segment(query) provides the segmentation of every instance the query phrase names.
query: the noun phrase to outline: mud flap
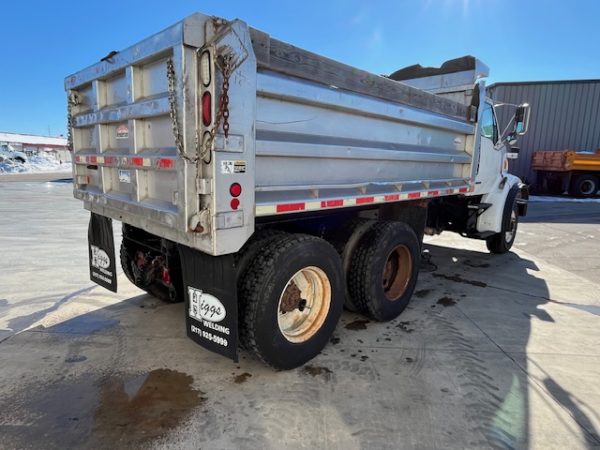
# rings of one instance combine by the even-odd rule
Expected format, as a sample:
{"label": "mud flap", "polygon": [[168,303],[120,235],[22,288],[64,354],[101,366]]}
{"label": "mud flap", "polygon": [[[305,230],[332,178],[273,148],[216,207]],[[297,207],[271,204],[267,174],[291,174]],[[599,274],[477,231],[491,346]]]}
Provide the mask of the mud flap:
{"label": "mud flap", "polygon": [[90,272],[90,280],[113,292],[117,292],[117,284],[115,254],[114,241],[112,225],[112,219],[92,213],[91,214],[88,231],[89,262]]}
{"label": "mud flap", "polygon": [[236,274],[233,255],[211,256],[194,249],[178,244],[180,255],[185,295],[186,331],[188,337],[206,349],[227,357],[237,362],[238,358],[237,348],[238,342],[238,320]]}

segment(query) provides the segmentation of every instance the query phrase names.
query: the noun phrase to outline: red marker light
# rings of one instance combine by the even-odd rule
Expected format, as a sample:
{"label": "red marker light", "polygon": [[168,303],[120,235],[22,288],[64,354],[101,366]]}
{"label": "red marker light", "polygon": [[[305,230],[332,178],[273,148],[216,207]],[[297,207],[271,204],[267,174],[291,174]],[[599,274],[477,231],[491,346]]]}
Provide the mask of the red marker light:
{"label": "red marker light", "polygon": [[240,200],[236,198],[235,198],[231,200],[230,205],[233,210],[237,210],[240,204]]}
{"label": "red marker light", "polygon": [[212,118],[211,95],[208,91],[203,94],[202,99],[202,119],[204,126],[208,126],[212,123]]}
{"label": "red marker light", "polygon": [[242,192],[242,188],[240,184],[238,183],[232,183],[230,187],[230,192],[231,196],[236,197],[240,196]]}

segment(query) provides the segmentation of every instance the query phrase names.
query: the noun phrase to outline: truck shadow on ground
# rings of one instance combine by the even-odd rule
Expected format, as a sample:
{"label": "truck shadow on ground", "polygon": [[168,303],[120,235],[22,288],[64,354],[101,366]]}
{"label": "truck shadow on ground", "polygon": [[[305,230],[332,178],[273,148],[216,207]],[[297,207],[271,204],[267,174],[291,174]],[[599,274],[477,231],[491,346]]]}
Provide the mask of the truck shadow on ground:
{"label": "truck shadow on ground", "polygon": [[[243,351],[239,365],[203,350],[185,337],[185,305],[162,304],[145,294],[44,328],[12,336],[0,349],[34,347],[46,355],[37,363],[22,355],[23,362],[39,366],[35,376],[29,370],[0,401],[0,429],[8,448],[36,447],[53,448],[111,448],[192,443],[198,447],[273,448],[287,446],[366,448],[529,448],[531,379],[527,351],[534,319],[552,323],[553,319],[542,307],[550,297],[544,280],[530,274],[537,271],[535,263],[512,253],[497,257],[475,251],[427,245],[434,271],[422,273],[412,303],[400,317],[388,323],[374,323],[359,315],[345,313],[332,339],[321,355],[304,367],[288,372],[274,372]],[[550,397],[573,417],[583,435],[582,446],[598,446],[598,432],[578,400],[549,376],[541,383]]]}

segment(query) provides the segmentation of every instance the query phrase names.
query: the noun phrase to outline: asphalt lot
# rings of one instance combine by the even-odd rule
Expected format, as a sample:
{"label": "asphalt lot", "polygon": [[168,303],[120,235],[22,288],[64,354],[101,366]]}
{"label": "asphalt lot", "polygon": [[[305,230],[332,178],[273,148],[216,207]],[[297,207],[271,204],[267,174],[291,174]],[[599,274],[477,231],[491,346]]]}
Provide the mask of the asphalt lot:
{"label": "asphalt lot", "polygon": [[309,366],[288,372],[273,372],[243,352],[238,364],[203,350],[184,336],[184,305],[161,303],[129,284],[122,273],[118,295],[94,286],[88,279],[86,238],[88,214],[71,195],[71,184],[33,181],[7,183],[0,181],[0,406],[0,448],[167,448],[388,448],[427,449],[492,448],[579,449],[600,448],[600,203],[531,203],[529,219],[521,225],[514,252],[501,256],[488,255],[482,242],[465,240],[452,234],[426,239],[435,271],[421,273],[413,303],[401,317],[387,324],[372,323],[355,314],[345,313],[331,343]]}

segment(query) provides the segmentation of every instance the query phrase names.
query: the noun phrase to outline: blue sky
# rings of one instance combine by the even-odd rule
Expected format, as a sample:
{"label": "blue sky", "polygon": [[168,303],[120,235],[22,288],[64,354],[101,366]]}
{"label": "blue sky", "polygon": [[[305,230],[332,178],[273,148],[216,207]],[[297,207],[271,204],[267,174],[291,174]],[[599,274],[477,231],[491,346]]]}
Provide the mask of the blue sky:
{"label": "blue sky", "polygon": [[438,66],[445,60],[472,53],[491,67],[491,81],[539,80],[600,78],[600,1],[516,0],[363,0],[243,1],[239,0],[197,1],[170,0],[34,1],[6,1],[0,6],[2,34],[0,41],[0,131],[57,135],[65,132],[65,96],[63,90],[63,77],[98,60],[111,50],[124,48],[196,11],[231,19],[238,17],[279,39],[375,73],[389,73],[399,68],[416,63]]}

